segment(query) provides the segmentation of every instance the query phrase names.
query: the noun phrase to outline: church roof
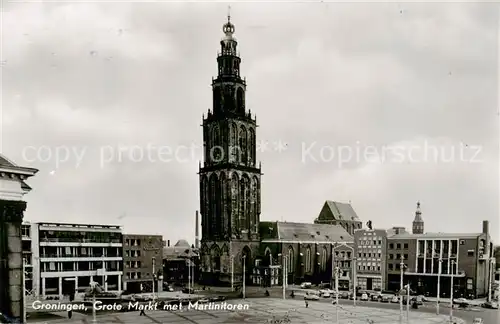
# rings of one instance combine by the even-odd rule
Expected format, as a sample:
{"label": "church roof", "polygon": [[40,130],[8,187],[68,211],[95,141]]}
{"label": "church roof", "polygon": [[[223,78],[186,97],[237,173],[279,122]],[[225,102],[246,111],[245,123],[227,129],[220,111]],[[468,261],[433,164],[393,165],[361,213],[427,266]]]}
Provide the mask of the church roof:
{"label": "church roof", "polygon": [[324,204],[318,218],[319,221],[339,220],[352,221],[360,221],[358,216],[351,205],[352,204],[346,203],[342,203],[334,201],[327,200]]}
{"label": "church roof", "polygon": [[178,241],[175,245],[177,247],[190,247],[190,245],[186,240],[182,239]]}
{"label": "church roof", "polygon": [[310,242],[314,241],[315,242],[352,242],[354,239],[341,225],[320,224],[285,222],[260,222],[260,232],[262,240],[267,241]]}

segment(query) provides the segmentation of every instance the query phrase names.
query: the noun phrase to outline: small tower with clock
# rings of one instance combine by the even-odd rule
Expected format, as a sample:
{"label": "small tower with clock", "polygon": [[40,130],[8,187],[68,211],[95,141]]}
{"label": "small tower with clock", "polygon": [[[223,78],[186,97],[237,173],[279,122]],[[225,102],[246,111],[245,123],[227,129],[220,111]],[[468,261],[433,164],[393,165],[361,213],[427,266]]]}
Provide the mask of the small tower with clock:
{"label": "small tower with clock", "polygon": [[213,102],[212,108],[203,120],[204,160],[199,169],[200,187],[200,209],[202,218],[201,225],[202,231],[201,250],[202,272],[207,277],[229,277],[231,270],[231,257],[233,258],[234,272],[241,270],[243,261],[250,268],[246,271],[250,272],[259,244],[258,226],[260,218],[260,197],[261,171],[256,160],[256,120],[245,105],[246,81],[241,78],[240,69],[241,61],[237,48],[237,42],[234,36],[235,28],[228,14],[228,21],[223,26],[224,35],[220,43],[220,51],[217,58],[218,70],[217,77],[212,80]]}

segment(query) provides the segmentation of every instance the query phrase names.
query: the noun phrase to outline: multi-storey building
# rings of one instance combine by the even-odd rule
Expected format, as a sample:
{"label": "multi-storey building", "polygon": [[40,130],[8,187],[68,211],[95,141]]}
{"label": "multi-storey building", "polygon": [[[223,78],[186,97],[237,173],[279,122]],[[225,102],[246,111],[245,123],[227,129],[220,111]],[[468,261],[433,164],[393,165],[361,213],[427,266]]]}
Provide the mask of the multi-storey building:
{"label": "multi-storey building", "polygon": [[123,269],[124,273],[123,284],[123,289],[132,292],[148,292],[152,291],[153,282],[155,282],[155,291],[159,291],[162,286],[157,284],[163,275],[162,263],[163,255],[163,243],[162,236],[156,235],[143,235],[123,234]]}
{"label": "multi-storey building", "polygon": [[36,289],[34,289],[39,283],[38,277],[33,276],[33,266],[34,260],[38,260],[38,255],[33,256],[32,245],[32,236],[31,238],[32,230],[32,224],[28,222],[24,222],[21,226],[22,246],[23,260],[24,264],[25,282],[25,291],[27,297],[35,297]]}
{"label": "multi-storey building", "polygon": [[372,230],[368,229],[359,229],[354,232],[354,242],[356,258],[356,284],[360,289],[367,290],[381,290],[386,288],[386,267],[387,233],[385,230],[377,229]]}
{"label": "multi-storey building", "polygon": [[179,240],[174,246],[170,246],[170,240],[168,240],[166,246],[163,250],[163,265],[164,281],[170,284],[183,284],[187,283],[190,277],[194,277],[196,282],[199,280],[200,273],[198,267],[199,263],[199,253],[198,249],[194,248],[185,240]]}
{"label": "multi-storey building", "polygon": [[36,295],[42,298],[51,297],[60,299],[73,292],[84,292],[90,288],[90,282],[94,281],[101,285],[105,291],[121,291],[123,274],[122,267],[122,230],[120,226],[108,225],[73,224],[55,223],[34,223],[31,227],[33,265],[33,277],[40,277],[40,284],[35,285]]}
{"label": "multi-storey building", "polygon": [[[404,227],[394,227],[387,231],[388,235],[386,253],[386,271],[387,275],[386,284],[386,289],[395,292],[400,290],[401,282],[401,267],[402,265],[403,272],[415,266],[415,259],[408,257],[416,252],[415,241],[411,236],[412,234],[407,232]],[[413,286],[412,289],[416,290]],[[402,283],[406,285],[406,282]]]}
{"label": "multi-storey building", "polygon": [[451,277],[453,276],[454,295],[475,298],[488,295],[489,286],[489,274],[493,247],[490,241],[488,221],[483,221],[483,231],[476,233],[434,233],[416,234],[400,231],[388,237],[388,247],[387,251],[388,257],[388,289],[393,290],[399,289],[401,272],[398,264],[403,260],[404,264],[404,284],[410,283],[412,290],[433,296],[437,295],[438,280],[440,295],[445,297],[450,295],[451,285]]}

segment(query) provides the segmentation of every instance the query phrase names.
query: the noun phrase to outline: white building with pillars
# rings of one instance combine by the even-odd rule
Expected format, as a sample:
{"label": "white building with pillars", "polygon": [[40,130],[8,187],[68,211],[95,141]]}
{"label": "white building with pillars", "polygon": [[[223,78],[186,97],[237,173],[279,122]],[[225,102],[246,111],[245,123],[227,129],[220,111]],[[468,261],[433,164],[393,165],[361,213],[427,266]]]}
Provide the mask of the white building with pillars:
{"label": "white building with pillars", "polygon": [[123,271],[122,230],[120,226],[110,225],[70,224],[60,223],[30,223],[31,246],[32,286],[32,295],[41,299],[52,298],[62,299],[73,291],[80,294],[90,288],[90,282],[95,281],[106,291],[121,291]]}

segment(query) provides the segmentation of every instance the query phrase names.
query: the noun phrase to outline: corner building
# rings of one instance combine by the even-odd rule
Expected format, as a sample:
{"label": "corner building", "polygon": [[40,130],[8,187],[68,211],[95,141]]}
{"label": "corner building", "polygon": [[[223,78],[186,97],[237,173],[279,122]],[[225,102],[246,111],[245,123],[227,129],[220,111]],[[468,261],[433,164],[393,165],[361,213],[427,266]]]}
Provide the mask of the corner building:
{"label": "corner building", "polygon": [[243,271],[243,262],[246,266],[246,273],[250,275],[259,246],[259,233],[261,168],[256,166],[256,120],[245,105],[246,83],[241,77],[240,72],[241,60],[237,51],[237,42],[234,36],[235,28],[228,16],[228,21],[223,27],[224,36],[220,43],[221,50],[217,57],[218,75],[212,82],[213,100],[213,108],[203,120],[204,161],[199,170],[200,188],[200,203],[202,235],[201,252],[202,281],[207,282],[230,280],[231,272],[231,254],[234,258],[234,266],[235,280],[241,280]]}

